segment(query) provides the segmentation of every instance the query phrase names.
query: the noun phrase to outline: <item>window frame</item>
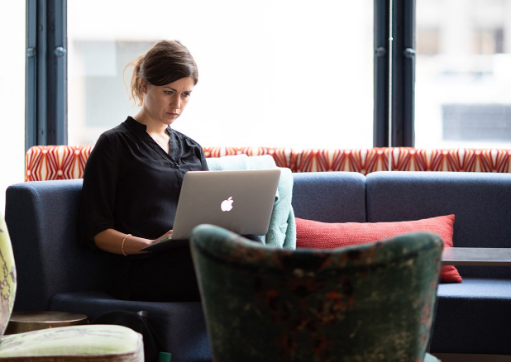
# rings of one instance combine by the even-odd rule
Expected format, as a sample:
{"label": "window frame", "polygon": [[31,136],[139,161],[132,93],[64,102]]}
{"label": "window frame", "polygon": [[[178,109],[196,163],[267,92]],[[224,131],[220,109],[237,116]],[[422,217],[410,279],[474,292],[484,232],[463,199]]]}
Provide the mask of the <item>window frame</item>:
{"label": "window frame", "polygon": [[[415,0],[374,0],[374,80],[373,147],[414,147],[415,47]],[[67,73],[67,0],[27,0],[26,114],[26,134],[25,139],[26,149],[36,145],[64,145],[68,143],[68,115],[67,108],[68,96]]]}
{"label": "window frame", "polygon": [[26,64],[26,117],[25,146],[26,150],[35,145],[52,145],[67,144],[67,8],[67,0],[27,0],[27,16],[26,21],[27,25]]}

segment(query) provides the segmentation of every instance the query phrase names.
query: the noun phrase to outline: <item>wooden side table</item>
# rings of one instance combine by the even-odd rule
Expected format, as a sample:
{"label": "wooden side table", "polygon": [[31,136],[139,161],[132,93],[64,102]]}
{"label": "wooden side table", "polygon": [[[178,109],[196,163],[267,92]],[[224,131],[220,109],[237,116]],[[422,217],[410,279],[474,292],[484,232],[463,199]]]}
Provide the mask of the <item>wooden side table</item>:
{"label": "wooden side table", "polygon": [[87,315],[66,312],[48,311],[31,311],[27,312],[13,312],[8,325],[4,334],[14,334],[27,332],[36,330],[66,326],[75,325],[81,325],[88,324],[88,319]]}
{"label": "wooden side table", "polygon": [[456,247],[449,248],[444,248],[442,255],[442,264],[445,265],[474,266],[511,266],[511,248],[478,248]]}

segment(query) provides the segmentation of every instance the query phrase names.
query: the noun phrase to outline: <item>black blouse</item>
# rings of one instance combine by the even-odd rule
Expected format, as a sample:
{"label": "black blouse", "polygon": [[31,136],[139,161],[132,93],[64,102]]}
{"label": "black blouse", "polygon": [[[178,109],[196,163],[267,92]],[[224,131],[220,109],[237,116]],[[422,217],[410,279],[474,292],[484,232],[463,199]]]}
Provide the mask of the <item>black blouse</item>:
{"label": "black blouse", "polygon": [[82,214],[83,230],[87,244],[96,249],[93,239],[95,235],[107,229],[111,228],[127,234],[150,239],[158,238],[172,228],[184,174],[191,170],[209,170],[201,146],[193,140],[168,126],[167,131],[170,136],[170,151],[168,155],[146,132],[146,126],[129,117],[122,124],[104,133],[100,136],[87,161],[85,168],[82,195]]}

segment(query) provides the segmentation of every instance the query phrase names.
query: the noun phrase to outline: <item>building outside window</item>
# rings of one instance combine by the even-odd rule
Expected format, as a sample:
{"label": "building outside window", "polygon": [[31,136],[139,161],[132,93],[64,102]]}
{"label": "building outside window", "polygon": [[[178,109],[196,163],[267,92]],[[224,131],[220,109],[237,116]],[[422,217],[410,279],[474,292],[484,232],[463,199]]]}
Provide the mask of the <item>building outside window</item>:
{"label": "building outside window", "polygon": [[204,146],[259,146],[305,148],[372,148],[373,108],[373,0],[363,0],[350,3],[349,11],[338,1],[325,0],[317,1],[274,0],[240,1],[234,0],[146,1],[142,7],[138,1],[104,1],[92,0],[87,2],[68,1],[69,111],[69,144],[93,144],[100,133],[119,124],[129,115],[134,115],[139,111],[128,100],[128,92],[124,84],[129,82],[132,68],[127,69],[123,82],[123,67],[132,59],[148,50],[158,39],[177,39],[189,48],[199,66],[199,80],[186,111],[173,126],[196,140]]}
{"label": "building outside window", "polygon": [[511,62],[511,0],[417,0],[417,44],[415,122],[416,147],[427,148],[511,148]]}

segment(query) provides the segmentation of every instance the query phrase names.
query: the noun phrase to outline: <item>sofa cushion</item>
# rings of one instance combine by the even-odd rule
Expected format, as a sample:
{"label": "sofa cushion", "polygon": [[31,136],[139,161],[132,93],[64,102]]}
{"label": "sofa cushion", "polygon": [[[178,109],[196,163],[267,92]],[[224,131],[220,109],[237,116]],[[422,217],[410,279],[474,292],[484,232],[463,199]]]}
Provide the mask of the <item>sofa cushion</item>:
{"label": "sofa cushion", "polygon": [[438,300],[431,345],[431,352],[436,353],[489,354],[504,355],[511,355],[511,329],[509,325],[511,318],[511,280],[501,279],[469,278],[465,276],[462,284],[440,284],[437,291]]}
{"label": "sofa cushion", "polygon": [[[423,231],[436,233],[444,240],[444,247],[452,247],[454,215],[448,215],[414,221],[394,222],[368,223],[326,223],[296,218],[297,232],[297,247],[310,248],[319,248],[328,249],[372,242],[392,237],[400,234]],[[452,282],[460,283],[462,279],[457,270],[454,266],[443,266],[441,274],[441,282],[447,283]]]}

